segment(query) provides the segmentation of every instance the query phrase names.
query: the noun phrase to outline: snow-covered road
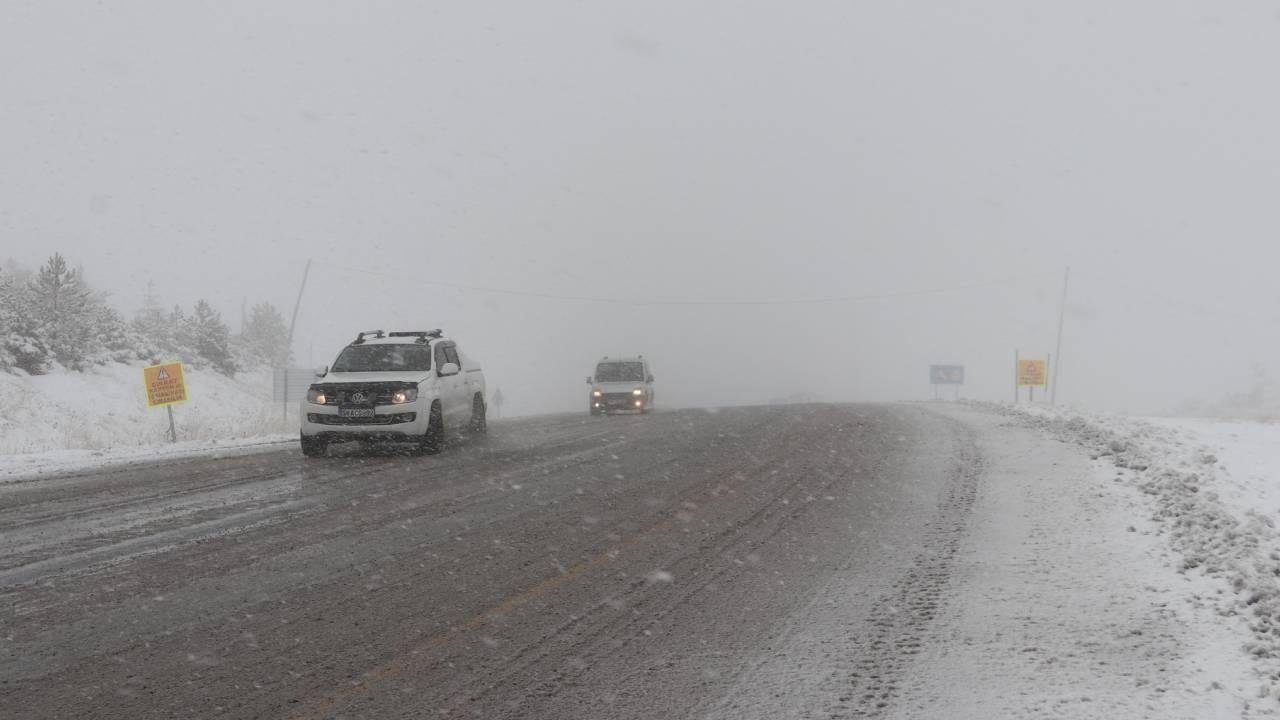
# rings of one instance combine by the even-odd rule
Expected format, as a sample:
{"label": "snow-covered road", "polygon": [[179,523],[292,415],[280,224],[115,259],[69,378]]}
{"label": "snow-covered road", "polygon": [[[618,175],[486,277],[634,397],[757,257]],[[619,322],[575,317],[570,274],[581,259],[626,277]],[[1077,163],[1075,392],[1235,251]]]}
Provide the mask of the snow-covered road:
{"label": "snow-covered road", "polygon": [[[818,406],[664,412],[624,418],[548,417],[496,423],[489,437],[426,459],[344,452],[323,461],[305,461],[294,449],[104,468],[67,477],[18,478],[0,487],[0,588],[14,614],[0,616],[0,716],[95,715],[104,717],[414,715],[556,718],[1253,718],[1277,714],[1270,628],[1275,533],[1257,511],[1265,432],[1249,455],[1227,435],[1214,445],[1185,425],[974,405]],[[1258,467],[1225,469],[1228,460]]]}

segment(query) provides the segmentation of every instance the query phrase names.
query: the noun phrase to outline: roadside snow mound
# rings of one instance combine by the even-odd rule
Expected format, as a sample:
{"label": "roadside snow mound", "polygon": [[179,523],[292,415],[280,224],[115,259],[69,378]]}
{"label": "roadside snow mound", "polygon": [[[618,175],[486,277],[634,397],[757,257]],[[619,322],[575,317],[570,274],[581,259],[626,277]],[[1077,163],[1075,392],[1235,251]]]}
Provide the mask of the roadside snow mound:
{"label": "roadside snow mound", "polygon": [[1126,476],[1137,488],[1153,498],[1154,519],[1164,527],[1172,546],[1183,558],[1179,572],[1197,570],[1226,582],[1228,587],[1216,598],[1206,598],[1222,616],[1239,616],[1247,622],[1254,639],[1245,648],[1265,664],[1273,695],[1280,685],[1280,601],[1280,539],[1273,518],[1250,509],[1233,514],[1216,492],[1221,483],[1219,459],[1193,436],[1176,428],[1128,418],[1081,415],[1071,411],[1003,406],[989,406],[1087,449],[1095,459],[1108,459],[1118,467],[1132,471]]}
{"label": "roadside snow mound", "polygon": [[[60,372],[38,377],[0,372],[0,396],[3,400],[3,410],[0,414],[0,456],[68,450],[101,450],[167,444],[168,422],[165,410],[146,408],[140,365],[112,364],[81,372]],[[271,370],[259,370],[231,379],[214,372],[187,367],[186,374],[190,401],[174,407],[178,441],[219,441],[255,437],[297,430],[296,412],[290,412],[287,427],[280,406],[271,404]]]}

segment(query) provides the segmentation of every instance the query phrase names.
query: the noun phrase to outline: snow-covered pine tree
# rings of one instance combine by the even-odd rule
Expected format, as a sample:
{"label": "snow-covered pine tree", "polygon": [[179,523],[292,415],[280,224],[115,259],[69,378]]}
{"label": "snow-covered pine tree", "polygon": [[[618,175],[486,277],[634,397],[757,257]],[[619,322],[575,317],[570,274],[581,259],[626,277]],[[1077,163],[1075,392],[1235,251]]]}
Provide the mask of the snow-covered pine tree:
{"label": "snow-covered pine tree", "polygon": [[138,357],[151,363],[160,362],[167,358],[176,356],[172,337],[173,333],[168,323],[167,316],[154,291],[154,282],[148,282],[142,305],[130,323],[130,330],[135,338]]}
{"label": "snow-covered pine tree", "polygon": [[288,329],[281,313],[276,307],[267,301],[253,306],[239,340],[247,355],[256,363],[282,367],[289,363]]}
{"label": "snow-covered pine tree", "polygon": [[37,323],[40,336],[49,349],[55,361],[67,368],[77,370],[84,368],[95,349],[91,346],[92,336],[93,305],[91,292],[76,270],[70,269],[61,254],[56,253],[39,270],[28,285],[31,315]]}
{"label": "snow-covered pine tree", "polygon": [[220,314],[206,301],[202,299],[195,304],[194,312],[189,324],[193,337],[194,349],[199,356],[210,363],[219,372],[230,377],[237,371],[230,347],[230,330],[222,320]]}
{"label": "snow-covered pine tree", "polygon": [[196,350],[196,335],[193,320],[187,316],[179,305],[174,305],[167,315],[166,324],[168,329],[165,335],[166,351],[171,357],[175,357],[188,364],[199,365],[204,364]]}
{"label": "snow-covered pine tree", "polygon": [[135,314],[132,323],[137,330],[157,342],[163,340],[166,334],[167,322],[165,312],[154,291],[154,283],[149,281],[143,299],[142,305]]}
{"label": "snow-covered pine tree", "polygon": [[107,303],[107,297],[103,294],[95,294],[90,312],[91,318],[91,336],[90,343],[94,353],[90,360],[97,363],[114,362],[129,363],[141,358],[150,357],[140,334],[128,325],[121,314]]}
{"label": "snow-covered pine tree", "polygon": [[27,287],[11,272],[0,268],[0,370],[16,368],[33,375],[43,374],[47,369],[49,350],[40,337],[37,324],[31,314]]}

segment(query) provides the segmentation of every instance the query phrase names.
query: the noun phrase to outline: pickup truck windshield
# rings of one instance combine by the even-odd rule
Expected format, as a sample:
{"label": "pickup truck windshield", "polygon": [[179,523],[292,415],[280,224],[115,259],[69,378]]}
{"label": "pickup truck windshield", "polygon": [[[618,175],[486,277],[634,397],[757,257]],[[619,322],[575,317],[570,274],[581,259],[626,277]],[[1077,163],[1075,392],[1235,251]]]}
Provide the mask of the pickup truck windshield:
{"label": "pickup truck windshield", "polygon": [[595,382],[645,382],[643,362],[610,362],[599,364],[596,369]]}
{"label": "pickup truck windshield", "polygon": [[384,344],[380,345],[350,346],[342,351],[330,370],[334,372],[387,372],[428,371],[431,366],[431,349],[424,345]]}

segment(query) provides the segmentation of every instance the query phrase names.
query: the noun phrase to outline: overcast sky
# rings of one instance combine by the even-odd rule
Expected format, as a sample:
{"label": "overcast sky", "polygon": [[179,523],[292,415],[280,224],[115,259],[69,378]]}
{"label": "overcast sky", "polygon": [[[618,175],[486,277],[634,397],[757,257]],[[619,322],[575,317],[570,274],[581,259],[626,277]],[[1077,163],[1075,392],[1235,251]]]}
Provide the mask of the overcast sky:
{"label": "overcast sky", "polygon": [[[291,308],[306,258],[315,259],[294,349],[301,363],[325,364],[357,328],[443,326],[478,358],[517,412],[584,408],[587,376],[599,355],[642,352],[653,358],[661,402],[690,405],[760,402],[799,391],[836,399],[927,398],[930,362],[960,362],[968,367],[970,397],[1007,398],[1013,356],[1052,353],[1063,268],[1073,268],[1061,389],[1063,400],[1150,413],[1192,397],[1242,390],[1255,359],[1280,377],[1280,201],[1279,8],[1273,2],[981,3],[515,2],[485,3],[261,1],[52,3],[5,0],[0,15],[0,254],[30,268],[60,250],[131,313],[150,280],[166,304],[211,299],[236,329],[243,299]],[[587,302],[452,288],[426,282],[627,302]],[[863,298],[801,305],[753,302]]]}

